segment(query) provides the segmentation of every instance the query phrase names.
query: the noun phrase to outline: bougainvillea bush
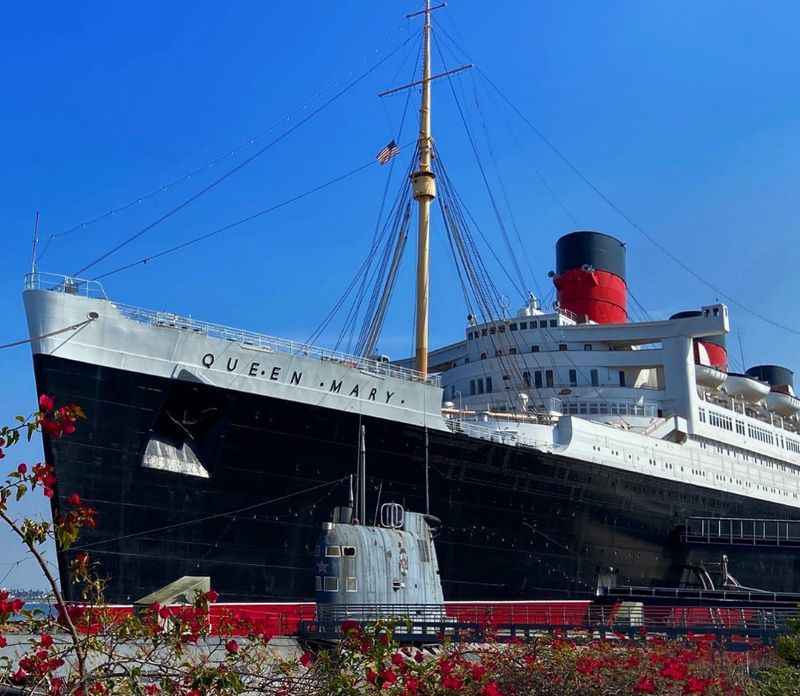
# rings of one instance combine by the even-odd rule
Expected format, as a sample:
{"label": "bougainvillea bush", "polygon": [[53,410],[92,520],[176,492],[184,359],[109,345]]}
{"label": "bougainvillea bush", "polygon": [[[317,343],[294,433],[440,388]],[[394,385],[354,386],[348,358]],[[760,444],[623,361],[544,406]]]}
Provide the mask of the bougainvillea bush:
{"label": "bougainvillea bush", "polygon": [[[0,519],[35,559],[55,599],[57,618],[26,610],[23,601],[0,589],[0,648],[17,648],[0,659],[0,687],[9,684],[23,693],[84,696],[109,694],[189,696],[251,694],[326,696],[330,695],[433,696],[549,696],[645,694],[766,695],[799,694],[800,638],[787,637],[780,646],[781,659],[768,650],[732,654],[716,649],[709,641],[685,642],[572,639],[545,637],[525,642],[469,644],[442,644],[434,647],[400,646],[394,638],[392,622],[364,625],[349,620],[342,624],[342,640],[334,644],[308,646],[291,657],[275,651],[257,626],[232,614],[216,612],[212,631],[209,606],[219,599],[215,591],[197,595],[192,605],[150,606],[138,612],[122,612],[107,605],[103,597],[104,581],[88,552],[75,554],[71,569],[83,601],[66,604],[42,550],[52,540],[61,551],[77,543],[82,530],[102,523],[95,510],[82,499],[79,491],[59,491],[60,504],[52,522],[16,516],[13,506],[26,495],[41,494],[51,499],[59,487],[55,472],[48,463],[18,463],[0,484]],[[52,438],[69,437],[81,423],[83,412],[75,405],[57,406],[53,398],[43,395],[35,414],[18,418],[16,426],[0,428],[0,459],[26,434],[29,439],[39,430]],[[751,677],[753,665],[761,670],[758,678]]]}

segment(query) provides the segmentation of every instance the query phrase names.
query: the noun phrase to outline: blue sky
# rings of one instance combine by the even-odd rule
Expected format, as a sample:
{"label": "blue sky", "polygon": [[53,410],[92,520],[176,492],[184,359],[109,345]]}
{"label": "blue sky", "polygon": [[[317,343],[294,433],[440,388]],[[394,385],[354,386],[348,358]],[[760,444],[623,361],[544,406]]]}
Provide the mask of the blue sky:
{"label": "blue sky", "polygon": [[[296,122],[418,30],[419,21],[402,18],[419,3],[311,2],[159,3],[144,0],[138,3],[17,3],[6,9],[0,31],[0,64],[4,97],[0,106],[0,213],[2,217],[3,271],[0,275],[0,345],[26,336],[20,293],[23,274],[29,269],[33,211],[40,210],[42,240],[55,234],[40,269],[65,274],[76,270],[190,195]],[[800,178],[800,66],[795,49],[800,6],[790,2],[595,2],[454,0],[435,18],[532,121],[628,215],[709,281],[760,312],[798,329],[798,223],[796,186]],[[106,291],[120,301],[299,339],[309,336],[349,281],[371,239],[389,167],[373,166],[349,180],[173,256],[107,278]],[[613,234],[628,242],[629,285],[638,300],[656,317],[716,300],[714,293],[674,264],[603,203],[496,98],[477,74],[453,78],[498,196],[497,171],[503,179],[534,275],[528,284],[548,288],[556,238],[579,225]],[[362,83],[210,193],[93,269],[100,273],[208,231],[312,188],[369,161],[398,128],[405,97],[376,98],[380,90],[411,80],[413,41]],[[447,82],[434,84],[433,132],[451,177],[503,260],[507,257]],[[431,325],[434,345],[461,337],[466,314],[439,225],[434,226]],[[798,369],[798,338],[731,306],[747,363],[774,362]],[[31,409],[35,399],[29,348],[1,350],[0,420]],[[410,351],[412,312],[412,243],[380,345],[382,351],[398,357]],[[0,529],[0,585],[39,584],[31,564],[10,565],[23,556],[15,541]],[[174,181],[199,167],[204,171],[112,217],[63,236],[65,230]],[[3,462],[41,458],[38,440]],[[442,36],[448,67],[464,60]],[[411,109],[401,141],[413,140],[416,111]],[[519,300],[495,268],[498,282],[515,308]],[[38,497],[24,509],[37,514],[47,511]],[[735,367],[740,365],[737,336],[729,342]],[[406,152],[393,173],[396,188]],[[236,149],[213,168],[204,165]],[[482,118],[495,153],[490,156]]]}

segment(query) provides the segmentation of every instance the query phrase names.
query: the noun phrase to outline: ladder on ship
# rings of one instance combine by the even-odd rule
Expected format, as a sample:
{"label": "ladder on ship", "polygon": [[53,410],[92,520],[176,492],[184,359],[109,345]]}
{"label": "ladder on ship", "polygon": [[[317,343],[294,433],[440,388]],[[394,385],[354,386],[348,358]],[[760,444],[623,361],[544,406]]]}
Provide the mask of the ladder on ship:
{"label": "ladder on ship", "polygon": [[781,520],[771,519],[703,517],[687,517],[683,535],[684,543],[701,544],[714,544],[740,546],[777,546],[791,548],[800,547],[800,520]]}

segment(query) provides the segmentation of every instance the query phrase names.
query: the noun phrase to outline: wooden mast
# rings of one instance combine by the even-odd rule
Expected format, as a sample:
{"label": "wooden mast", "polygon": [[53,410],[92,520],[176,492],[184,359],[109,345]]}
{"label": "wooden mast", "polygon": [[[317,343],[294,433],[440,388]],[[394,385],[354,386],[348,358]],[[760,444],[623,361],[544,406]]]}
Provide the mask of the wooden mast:
{"label": "wooden mast", "polygon": [[432,150],[431,131],[431,58],[430,54],[431,34],[431,11],[430,0],[425,0],[424,12],[425,16],[423,31],[423,63],[422,96],[420,110],[420,125],[418,141],[419,167],[412,175],[413,195],[418,204],[418,247],[416,289],[416,368],[426,379],[428,374],[428,331],[429,309],[429,251],[430,207],[436,196],[435,177],[431,169]]}

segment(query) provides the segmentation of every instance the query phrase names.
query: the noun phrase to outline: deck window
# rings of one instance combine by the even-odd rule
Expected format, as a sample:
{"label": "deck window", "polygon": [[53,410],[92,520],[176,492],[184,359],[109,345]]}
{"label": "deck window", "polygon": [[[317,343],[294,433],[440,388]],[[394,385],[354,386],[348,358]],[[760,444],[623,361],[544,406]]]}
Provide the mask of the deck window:
{"label": "deck window", "polygon": [[354,577],[346,577],[345,582],[345,592],[357,592],[357,579]]}
{"label": "deck window", "polygon": [[577,386],[577,371],[574,369],[570,369],[569,372],[569,378],[570,386],[574,386],[573,387]]}
{"label": "deck window", "polygon": [[591,369],[590,373],[591,385],[595,387],[600,385],[599,384],[599,379],[598,370],[596,369]]}
{"label": "deck window", "polygon": [[549,387],[553,387],[554,385],[554,374],[552,370],[546,370],[545,372],[545,376],[546,386]]}
{"label": "deck window", "polygon": [[340,546],[326,546],[325,557],[340,557],[341,555]]}
{"label": "deck window", "polygon": [[353,546],[342,546],[342,555],[345,557],[356,557],[356,548]]}
{"label": "deck window", "polygon": [[339,586],[338,588],[339,581],[338,577],[334,576],[324,576],[324,592],[339,592]]}

